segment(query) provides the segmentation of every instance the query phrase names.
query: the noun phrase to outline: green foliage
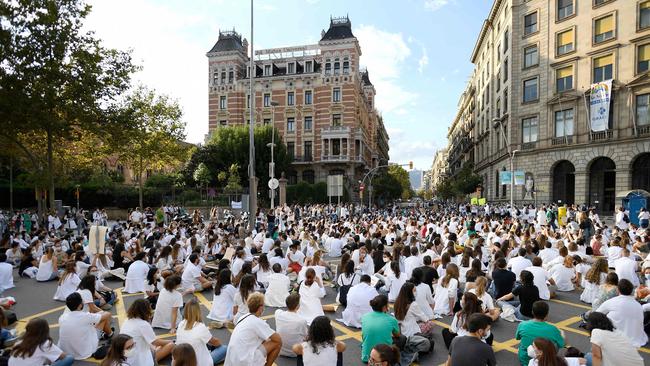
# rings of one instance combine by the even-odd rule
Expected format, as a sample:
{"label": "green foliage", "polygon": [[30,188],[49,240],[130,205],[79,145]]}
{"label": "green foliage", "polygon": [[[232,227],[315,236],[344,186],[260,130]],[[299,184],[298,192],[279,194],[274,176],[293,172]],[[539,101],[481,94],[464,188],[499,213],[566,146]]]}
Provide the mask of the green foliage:
{"label": "green foliage", "polygon": [[210,182],[211,178],[211,174],[210,170],[205,163],[200,163],[195,171],[194,170],[193,177],[194,181],[199,185],[204,187],[208,185]]}
{"label": "green foliage", "polygon": [[160,173],[158,174],[153,174],[147,179],[145,183],[145,187],[164,188],[168,189],[175,186],[177,179],[177,174],[164,174]]}
{"label": "green foliage", "polygon": [[482,183],[482,178],[473,172],[473,164],[467,162],[453,178],[445,178],[436,188],[436,195],[440,198],[445,199],[465,197],[464,196],[475,192],[477,187]]}
{"label": "green foliage", "polygon": [[408,172],[400,166],[396,165],[392,165],[385,169],[381,169],[372,180],[373,194],[373,201],[388,201],[400,199],[407,200],[413,196],[413,192],[410,187]]}
{"label": "green foliage", "polygon": [[228,193],[237,193],[242,191],[242,186],[240,183],[241,180],[238,172],[239,168],[237,164],[232,164],[229,169],[229,175],[227,184],[224,191]]}
{"label": "green foliage", "polygon": [[326,203],[328,202],[327,191],[327,182],[319,182],[314,184],[310,184],[303,181],[291,186],[287,186],[287,202],[290,204],[298,203],[296,204]]}

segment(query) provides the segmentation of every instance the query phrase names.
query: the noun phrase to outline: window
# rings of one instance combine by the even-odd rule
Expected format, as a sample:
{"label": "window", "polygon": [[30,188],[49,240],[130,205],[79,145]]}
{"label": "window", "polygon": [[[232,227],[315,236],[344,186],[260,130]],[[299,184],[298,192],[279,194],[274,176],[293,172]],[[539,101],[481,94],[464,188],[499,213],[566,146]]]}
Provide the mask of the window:
{"label": "window", "polygon": [[343,74],[349,74],[349,61],[343,61]]}
{"label": "window", "polygon": [[649,66],[650,56],[650,44],[646,44],[638,47],[637,56],[637,73],[641,73],[649,70]]}
{"label": "window", "polygon": [[312,130],[313,118],[312,116],[305,116],[304,119],[304,130],[306,131],[310,131]]}
{"label": "window", "polygon": [[287,152],[287,156],[292,160],[294,160],[295,156],[295,143],[293,142],[287,142],[286,146]]}
{"label": "window", "polygon": [[606,3],[610,1],[613,1],[611,0],[593,0],[594,7],[595,6],[599,6]]}
{"label": "window", "polygon": [[221,83],[224,84],[226,83],[226,73],[227,72],[223,71],[221,73]]}
{"label": "window", "polygon": [[504,60],[503,69],[503,75],[504,73],[503,79],[504,84],[508,79],[508,71],[509,73],[508,66],[509,66],[508,59],[506,59]]}
{"label": "window", "polygon": [[337,103],[341,101],[341,89],[338,87],[334,88],[333,87],[332,96],[332,102]]}
{"label": "window", "polygon": [[332,117],[332,126],[341,126],[341,115],[339,114],[333,114]]}
{"label": "window", "polygon": [[306,183],[313,184],[315,181],[315,174],[313,170],[306,170],[302,173],[302,177],[303,181],[308,182]]}
{"label": "window", "polygon": [[306,61],[305,64],[305,73],[309,73],[313,72],[313,62],[311,61]]}
{"label": "window", "polygon": [[293,92],[288,92],[287,95],[287,104],[288,106],[292,106],[295,105],[295,93]]}
{"label": "window", "polygon": [[271,124],[271,119],[265,118],[264,120],[263,118],[263,123],[264,125],[268,125]]}
{"label": "window", "polygon": [[334,74],[337,75],[340,73],[340,63],[337,61],[335,61],[334,64]]}
{"label": "window", "polygon": [[330,75],[331,73],[331,63],[327,62],[325,65],[325,75]]}
{"label": "window", "polygon": [[304,96],[304,104],[309,105],[313,104],[312,103],[312,91],[310,90],[306,90]]}
{"label": "window", "polygon": [[228,83],[231,84],[234,82],[234,73],[233,71],[229,71],[228,76]]}
{"label": "window", "polygon": [[570,109],[561,110],[555,112],[555,137],[573,136],[574,132],[574,113],[572,108]]}
{"label": "window", "polygon": [[613,54],[608,55],[596,58],[593,61],[593,83],[600,82],[606,80],[612,79],[613,73]]}
{"label": "window", "polygon": [[223,110],[227,109],[227,97],[225,96],[220,96],[219,105],[221,110]]}
{"label": "window", "polygon": [[574,51],[574,31],[575,30],[571,29],[557,34],[556,43],[557,41],[556,51],[558,56],[566,54]]}
{"label": "window", "polygon": [[649,110],[650,94],[642,94],[636,96],[636,122],[637,126],[645,126],[650,125]]}
{"label": "window", "polygon": [[644,29],[650,27],[650,1],[644,1],[639,4],[639,18],[638,23],[639,21],[638,28],[640,29]]}
{"label": "window", "polygon": [[495,90],[497,93],[500,89],[501,85],[501,77],[500,72],[497,72],[497,74],[495,80],[496,84],[495,86]]}
{"label": "window", "polygon": [[264,107],[270,107],[271,105],[271,98],[269,93],[265,93],[263,97],[263,103]]}
{"label": "window", "polygon": [[568,66],[566,67],[560,68],[556,70],[556,92],[561,92],[573,89],[573,66]]}
{"label": "window", "polygon": [[498,119],[501,115],[501,103],[500,99],[497,99],[496,102],[496,116]]}
{"label": "window", "polygon": [[561,20],[570,16],[574,14],[573,0],[559,0],[557,1],[558,7],[557,20]]}
{"label": "window", "polygon": [[534,13],[529,14],[524,17],[524,35],[529,35],[534,33],[537,32],[538,28],[537,19],[537,12],[532,12]]}
{"label": "window", "polygon": [[599,43],[615,38],[614,25],[614,14],[609,15],[595,20],[594,25],[594,43]]}
{"label": "window", "polygon": [[523,102],[529,102],[534,101],[538,99],[538,81],[537,77],[523,81]]}
{"label": "window", "polygon": [[508,92],[507,88],[504,89],[503,104],[503,112],[506,113],[508,112]]}
{"label": "window", "polygon": [[289,118],[287,118],[287,132],[290,133],[295,132],[295,118],[291,117]]}
{"label": "window", "polygon": [[295,72],[295,63],[291,62],[292,63],[288,63],[287,68],[287,73],[290,74],[294,74]]}
{"label": "window", "polygon": [[[507,185],[505,184],[501,186],[501,197],[506,197]],[[506,171],[506,169],[507,168],[503,167],[502,171]]]}
{"label": "window", "polygon": [[341,140],[339,139],[333,139],[332,141],[331,139],[332,147],[332,154],[330,155],[334,155],[336,156],[341,155]]}
{"label": "window", "polygon": [[312,142],[310,141],[305,141],[304,144],[304,152],[303,150],[304,156],[304,161],[312,161],[313,159],[312,146]]}
{"label": "window", "polygon": [[227,124],[227,120],[220,120],[220,122],[219,122],[221,126],[227,126],[228,122]]}
{"label": "window", "polygon": [[247,94],[246,108],[250,108],[250,94]]}
{"label": "window", "polygon": [[500,61],[501,53],[501,46],[499,45],[497,45],[496,56],[496,60],[497,62]]}
{"label": "window", "polygon": [[524,68],[526,68],[538,65],[538,49],[537,45],[532,45],[534,46],[526,47],[524,50]]}
{"label": "window", "polygon": [[522,120],[522,125],[523,143],[537,142],[538,136],[538,117],[532,117],[530,118],[526,118]]}
{"label": "window", "polygon": [[264,76],[271,76],[272,74],[272,72],[271,65],[264,65]]}
{"label": "window", "polygon": [[213,84],[218,84],[219,79],[219,75],[218,72],[213,72]]}
{"label": "window", "polygon": [[510,31],[506,30],[504,32],[504,39],[503,43],[504,47],[503,51],[504,53],[505,54],[509,47],[509,32]]}

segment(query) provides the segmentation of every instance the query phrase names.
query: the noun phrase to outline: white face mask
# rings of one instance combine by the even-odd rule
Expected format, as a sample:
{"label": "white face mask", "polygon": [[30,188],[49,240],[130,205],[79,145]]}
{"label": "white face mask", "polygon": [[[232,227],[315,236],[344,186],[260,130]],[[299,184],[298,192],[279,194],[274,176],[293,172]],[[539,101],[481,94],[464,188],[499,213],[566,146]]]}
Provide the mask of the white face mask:
{"label": "white face mask", "polygon": [[531,359],[535,359],[537,356],[536,350],[535,349],[533,345],[529,345],[527,349],[527,354]]}
{"label": "white face mask", "polygon": [[134,346],[129,349],[126,349],[124,352],[124,356],[127,358],[133,358],[131,357],[135,356],[136,352],[135,346]]}
{"label": "white face mask", "polygon": [[650,274],[645,274],[645,276],[646,280],[650,281]]}
{"label": "white face mask", "polygon": [[385,257],[384,256],[383,261],[385,263],[387,263],[391,260],[389,258]]}

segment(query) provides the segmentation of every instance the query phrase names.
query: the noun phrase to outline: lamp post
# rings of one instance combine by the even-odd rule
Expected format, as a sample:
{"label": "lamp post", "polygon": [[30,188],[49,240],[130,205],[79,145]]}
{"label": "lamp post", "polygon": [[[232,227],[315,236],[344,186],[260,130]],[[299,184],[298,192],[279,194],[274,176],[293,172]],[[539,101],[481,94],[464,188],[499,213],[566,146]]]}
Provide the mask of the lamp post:
{"label": "lamp post", "polygon": [[515,185],[514,172],[514,161],[515,153],[520,150],[511,150],[508,141],[507,137],[503,128],[502,124],[503,118],[493,118],[493,124],[495,128],[498,126],[504,141],[506,149],[510,159],[511,185],[510,200],[510,206],[511,210],[514,209],[514,189]]}
{"label": "lamp post", "polygon": [[[271,101],[270,106],[271,104],[272,110],[272,139],[271,143],[267,143],[267,147],[270,147],[271,151],[271,161],[269,164],[269,175],[270,179],[275,179],[274,169],[275,165],[274,164],[274,149],[276,145],[274,141],[274,127],[275,121],[274,108],[280,104],[275,101]],[[271,197],[271,209],[274,209],[276,207],[274,205],[275,189],[270,189]]]}
{"label": "lamp post", "polygon": [[255,158],[254,135],[254,112],[255,106],[254,83],[255,66],[254,61],[254,46],[253,39],[254,33],[253,10],[253,0],[250,0],[250,23],[251,28],[250,41],[249,79],[250,108],[249,137],[249,230],[253,229],[255,225],[255,219],[257,208],[257,195],[255,171]]}

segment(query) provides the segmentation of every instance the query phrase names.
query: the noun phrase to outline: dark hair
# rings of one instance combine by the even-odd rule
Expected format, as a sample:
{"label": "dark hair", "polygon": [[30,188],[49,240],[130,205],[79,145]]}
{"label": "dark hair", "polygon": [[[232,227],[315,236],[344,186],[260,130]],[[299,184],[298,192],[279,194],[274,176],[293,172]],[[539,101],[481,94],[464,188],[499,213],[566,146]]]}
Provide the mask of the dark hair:
{"label": "dark hair", "polygon": [[250,293],[254,292],[255,288],[256,280],[255,276],[254,276],[250,274],[245,274],[241,279],[239,286],[239,291],[243,302],[246,302]]}
{"label": "dark hair", "polygon": [[405,282],[401,288],[394,304],[394,308],[395,318],[400,321],[404,320],[410,306],[415,300],[415,296],[413,292],[415,285],[411,282]]}
{"label": "dark hair", "polygon": [[541,355],[538,360],[538,366],[566,366],[567,364],[564,358],[557,355],[557,349],[554,343],[547,339],[541,337],[537,337],[533,342],[534,346],[541,351]]}
{"label": "dark hair", "polygon": [[124,354],[125,350],[125,344],[133,338],[127,334],[119,334],[112,338],[110,346],[106,358],[102,361],[101,366],[107,366],[120,365],[127,360]]}
{"label": "dark hair", "polygon": [[360,277],[360,282],[369,283],[371,282],[371,277],[369,275],[365,274]]}
{"label": "dark hair", "polygon": [[37,347],[42,347],[46,342],[50,342],[48,346],[54,343],[50,335],[50,331],[48,323],[44,318],[36,318],[30,320],[27,324],[21,342],[16,345],[11,352],[11,356],[18,358],[30,358],[35,352]]}
{"label": "dark hair", "polygon": [[344,268],[344,272],[348,277],[354,275],[355,271],[355,263],[352,261],[347,261]]}
{"label": "dark hair", "polygon": [[617,286],[618,290],[621,295],[628,296],[632,294],[634,287],[632,283],[629,280],[625,279],[620,279]]}
{"label": "dark hair", "polygon": [[372,299],[369,303],[373,311],[376,311],[381,312],[388,304],[388,299],[386,295],[378,295]]}
{"label": "dark hair", "polygon": [[127,314],[127,319],[141,319],[147,321],[149,321],[151,317],[151,307],[149,301],[141,298],[134,301],[128,309]]}
{"label": "dark hair", "polygon": [[325,316],[317,316],[312,322],[309,328],[307,336],[305,340],[312,348],[312,353],[319,354],[318,346],[334,346],[336,341],[333,328],[330,323],[330,319]]}
{"label": "dark hair", "polygon": [[533,286],[534,284],[534,278],[533,274],[529,271],[523,269],[520,273],[520,277],[521,281],[524,286]]}
{"label": "dark hair", "polygon": [[221,293],[222,288],[226,286],[227,285],[231,284],[231,271],[228,269],[223,269],[218,272],[217,279],[215,286],[215,290],[214,294],[218,297]]}
{"label": "dark hair", "polygon": [[156,281],[155,277],[153,276],[158,272],[158,268],[156,267],[151,267],[148,272],[147,275],[147,281],[149,285],[155,285]]}
{"label": "dark hair", "polygon": [[481,329],[485,329],[492,324],[492,319],[488,316],[484,314],[480,313],[475,313],[470,315],[467,319],[465,324],[467,329],[470,333],[474,333]]}
{"label": "dark hair", "polygon": [[145,252],[140,252],[136,254],[134,258],[134,261],[141,260],[145,258],[146,254]]}
{"label": "dark hair", "polygon": [[179,366],[197,366],[197,361],[196,354],[193,347],[187,343],[182,343],[175,346],[172,352],[172,356],[174,360],[174,365]]}
{"label": "dark hair", "polygon": [[506,262],[505,258],[501,257],[498,259],[497,259],[495,263],[497,267],[503,269],[507,266],[507,262]]}
{"label": "dark hair", "polygon": [[285,303],[288,309],[292,311],[296,309],[299,305],[300,301],[300,297],[299,293],[294,292],[287,296],[285,300]]}
{"label": "dark hair", "polygon": [[379,355],[382,362],[387,362],[389,366],[399,365],[400,355],[399,349],[396,345],[378,344],[373,347],[373,348]]}
{"label": "dark hair", "polygon": [[262,271],[266,272],[270,270],[270,265],[267,254],[261,254],[258,259],[258,264]]}
{"label": "dark hair", "polygon": [[461,310],[456,313],[457,321],[458,327],[463,327],[461,328],[467,329],[467,321],[472,314],[478,313],[482,313],[482,309],[481,302],[478,298],[476,294],[469,292],[465,292],[461,301],[462,306]]}
{"label": "dark hair", "polygon": [[535,302],[534,302],[532,306],[532,313],[535,319],[545,319],[547,316],[549,312],[549,306],[545,301],[539,300]]}
{"label": "dark hair", "polygon": [[619,281],[618,276],[615,272],[611,272],[607,274],[605,281],[606,284],[617,286]]}
{"label": "dark hair", "polygon": [[423,268],[418,267],[413,269],[411,276],[410,282],[411,282],[416,286],[417,286],[423,282],[424,273],[422,269]]}
{"label": "dark hair", "polygon": [[542,258],[538,256],[534,258],[533,258],[532,262],[533,266],[539,267],[542,266],[543,262]]}
{"label": "dark hair", "polygon": [[164,283],[164,287],[167,291],[171,292],[175,290],[181,283],[181,278],[177,275],[170,275],[165,279]]}
{"label": "dark hair", "polygon": [[190,255],[189,258],[190,263],[192,263],[192,264],[198,259],[198,255],[194,253]]}
{"label": "dark hair", "polygon": [[609,331],[613,331],[615,328],[611,320],[604,314],[596,311],[591,311],[586,319],[586,324],[587,322],[586,328],[590,333],[594,329],[600,329]]}
{"label": "dark hair", "polygon": [[70,311],[76,311],[79,307],[79,306],[83,304],[83,301],[80,294],[78,292],[74,292],[67,296],[66,301],[66,305]]}
{"label": "dark hair", "polygon": [[96,280],[95,276],[91,275],[85,275],[81,280],[78,287],[81,290],[88,290],[93,294],[96,290],[95,284]]}
{"label": "dark hair", "polygon": [[399,278],[401,275],[400,270],[399,263],[397,260],[393,260],[390,264],[390,268],[394,273],[396,278]]}

